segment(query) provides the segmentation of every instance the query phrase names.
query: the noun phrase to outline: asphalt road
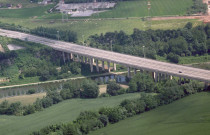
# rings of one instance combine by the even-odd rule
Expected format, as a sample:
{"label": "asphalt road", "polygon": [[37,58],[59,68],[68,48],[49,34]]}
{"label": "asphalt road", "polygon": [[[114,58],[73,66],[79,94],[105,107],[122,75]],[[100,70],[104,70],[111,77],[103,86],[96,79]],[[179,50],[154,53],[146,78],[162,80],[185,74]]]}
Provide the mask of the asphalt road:
{"label": "asphalt road", "polygon": [[184,78],[191,79],[199,80],[205,82],[210,82],[210,71],[201,69],[184,66],[176,64],[166,63],[168,62],[162,62],[154,60],[138,57],[119,53],[108,51],[98,49],[79,45],[67,42],[59,41],[41,37],[23,33],[19,32],[0,29],[0,35],[2,36],[6,36],[11,38],[15,38],[23,40],[27,39],[29,41],[46,45],[51,47],[55,49],[55,50],[64,51],[62,52],[77,54],[83,56],[94,58],[101,60],[112,62],[123,65],[129,67],[139,69],[141,69],[154,72],[161,73]]}

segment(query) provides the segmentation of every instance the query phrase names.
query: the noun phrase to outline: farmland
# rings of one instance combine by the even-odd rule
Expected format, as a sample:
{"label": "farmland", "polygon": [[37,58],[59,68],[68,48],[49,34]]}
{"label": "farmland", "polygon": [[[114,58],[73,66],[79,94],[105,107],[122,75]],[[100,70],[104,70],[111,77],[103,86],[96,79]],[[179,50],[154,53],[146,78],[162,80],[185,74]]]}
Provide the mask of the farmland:
{"label": "farmland", "polygon": [[116,124],[110,125],[107,127],[96,131],[90,135],[124,135],[133,134],[133,135],[141,133],[141,135],[178,135],[176,134],[183,135],[199,135],[197,134],[207,135],[210,131],[209,127],[210,125],[210,118],[209,111],[210,113],[209,103],[210,93],[199,93],[185,98],[168,105],[163,106],[149,112],[144,113],[140,115],[124,120]]}

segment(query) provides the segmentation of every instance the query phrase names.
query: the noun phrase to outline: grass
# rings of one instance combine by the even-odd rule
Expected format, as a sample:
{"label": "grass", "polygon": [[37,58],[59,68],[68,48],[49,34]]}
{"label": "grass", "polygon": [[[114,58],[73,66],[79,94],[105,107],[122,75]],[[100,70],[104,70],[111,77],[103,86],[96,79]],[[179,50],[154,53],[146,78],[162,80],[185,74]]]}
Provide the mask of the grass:
{"label": "grass", "polygon": [[183,64],[188,64],[197,63],[210,62],[210,55],[205,55],[203,56],[192,56],[184,57],[180,57],[180,62],[178,63]]}
{"label": "grass", "polygon": [[107,106],[112,107],[120,104],[121,101],[125,99],[132,99],[139,98],[141,94],[137,93],[134,93],[130,94],[126,94],[118,96],[112,97],[101,98],[93,99],[73,99],[64,101],[49,108],[37,113],[26,116],[12,116],[0,115],[0,130],[2,135],[23,135],[31,133],[33,131],[39,130],[44,127],[48,125],[65,122],[69,122],[74,120],[78,116],[81,111],[90,110],[98,110],[99,108]]}
{"label": "grass", "polygon": [[[135,1],[132,1],[118,2],[117,6],[112,10],[105,12],[99,14],[99,16],[95,15],[95,17],[104,18],[108,18],[131,17],[140,17],[149,16],[148,10],[147,7],[147,0],[139,0]],[[150,15],[152,16],[156,16],[175,15],[185,15],[187,11],[187,9],[191,7],[193,3],[193,1],[191,0],[150,0],[151,2],[151,8]]]}
{"label": "grass", "polygon": [[0,12],[0,17],[3,18],[33,18],[40,17],[44,15],[47,15],[48,14],[47,11],[49,9],[55,5],[49,5],[47,6],[42,6],[30,8],[14,9],[1,9]]}
{"label": "grass", "polygon": [[135,135],[139,134],[144,135],[208,135],[210,132],[210,110],[209,106],[210,100],[210,93],[204,92],[203,93],[199,93],[185,98],[168,105],[163,106],[149,112],[144,113],[140,115],[135,116],[119,122],[119,123],[114,124],[91,133],[91,135]]}
{"label": "grass", "polygon": [[28,8],[38,6],[38,4],[34,3],[32,3],[28,0],[0,0],[0,3],[6,4],[10,3],[9,4],[17,5],[18,4],[23,4],[21,5],[25,8]]}
{"label": "grass", "polygon": [[37,93],[39,94],[25,95],[18,96],[12,97],[2,98],[0,99],[0,103],[4,101],[5,100],[6,100],[10,103],[19,102],[21,102],[22,105],[26,105],[33,104],[36,100],[37,98],[41,98],[39,99],[44,98],[42,97],[46,95],[46,93]]}
{"label": "grass", "polygon": [[[84,39],[86,39],[91,35],[104,33],[109,32],[119,31],[122,30],[128,34],[132,34],[134,28],[137,28],[142,30],[146,30],[148,27],[148,22],[137,18],[121,19],[117,19],[111,20],[113,19],[108,19],[102,20],[104,19],[90,20],[69,20],[69,22],[62,23],[61,20],[54,20],[54,23],[49,23],[53,20],[36,19],[28,19],[8,18],[0,18],[0,21],[6,23],[14,23],[14,24],[23,26],[31,29],[35,28],[39,26],[49,27],[56,28],[62,30],[71,30],[76,32],[77,33],[79,41],[82,45],[83,39],[82,35],[84,35]],[[195,20],[186,19],[182,20],[172,20],[152,21],[151,24],[151,28],[154,29],[175,29],[184,27],[188,22],[192,22],[194,26],[198,26],[197,25],[202,23],[201,21]]]}

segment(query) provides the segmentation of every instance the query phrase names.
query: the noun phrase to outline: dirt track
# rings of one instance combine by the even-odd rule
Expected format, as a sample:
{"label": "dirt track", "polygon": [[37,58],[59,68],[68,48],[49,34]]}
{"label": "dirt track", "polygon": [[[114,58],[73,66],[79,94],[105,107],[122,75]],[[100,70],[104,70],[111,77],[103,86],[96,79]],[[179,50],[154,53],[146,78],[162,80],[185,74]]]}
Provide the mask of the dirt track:
{"label": "dirt track", "polygon": [[207,16],[180,16],[166,17],[154,17],[150,19],[153,20],[166,20],[181,19],[199,19],[199,20],[204,22],[205,23],[209,23],[210,21],[210,16],[206,15]]}
{"label": "dirt track", "polygon": [[[154,17],[150,19],[152,20],[166,20],[181,19],[197,19],[204,22],[205,23],[210,23],[210,9],[209,7],[207,12],[208,14],[207,15],[199,16],[180,16],[166,17]],[[203,0],[203,3],[209,4],[208,3],[209,0]]]}

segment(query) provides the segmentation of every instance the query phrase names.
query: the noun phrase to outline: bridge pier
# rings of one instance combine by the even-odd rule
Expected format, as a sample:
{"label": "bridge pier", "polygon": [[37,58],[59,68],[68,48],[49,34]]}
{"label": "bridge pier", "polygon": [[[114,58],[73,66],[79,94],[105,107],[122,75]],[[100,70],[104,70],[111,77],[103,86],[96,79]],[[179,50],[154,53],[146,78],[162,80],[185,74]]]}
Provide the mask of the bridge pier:
{"label": "bridge pier", "polygon": [[102,68],[103,72],[105,69],[104,65],[104,61],[102,61]]}
{"label": "bridge pier", "polygon": [[136,67],[135,69],[134,67],[134,75],[136,75],[137,71]]}
{"label": "bridge pier", "polygon": [[89,58],[90,62],[90,67],[92,73],[93,71],[93,58]]}
{"label": "bridge pier", "polygon": [[116,63],[113,62],[113,70],[116,71]]}
{"label": "bridge pier", "polygon": [[99,71],[98,59],[96,61],[96,69],[98,73]]}
{"label": "bridge pier", "polygon": [[64,64],[66,60],[65,59],[65,52],[62,52],[63,58]]}
{"label": "bridge pier", "polygon": [[85,64],[87,64],[87,57],[85,57]]}
{"label": "bridge pier", "polygon": [[70,60],[70,54],[67,53],[67,58],[69,62]]}
{"label": "bridge pier", "polygon": [[110,72],[110,62],[107,62],[108,66],[108,72]]}
{"label": "bridge pier", "polygon": [[128,78],[132,78],[131,77],[130,67],[128,67],[128,75],[127,73]]}

